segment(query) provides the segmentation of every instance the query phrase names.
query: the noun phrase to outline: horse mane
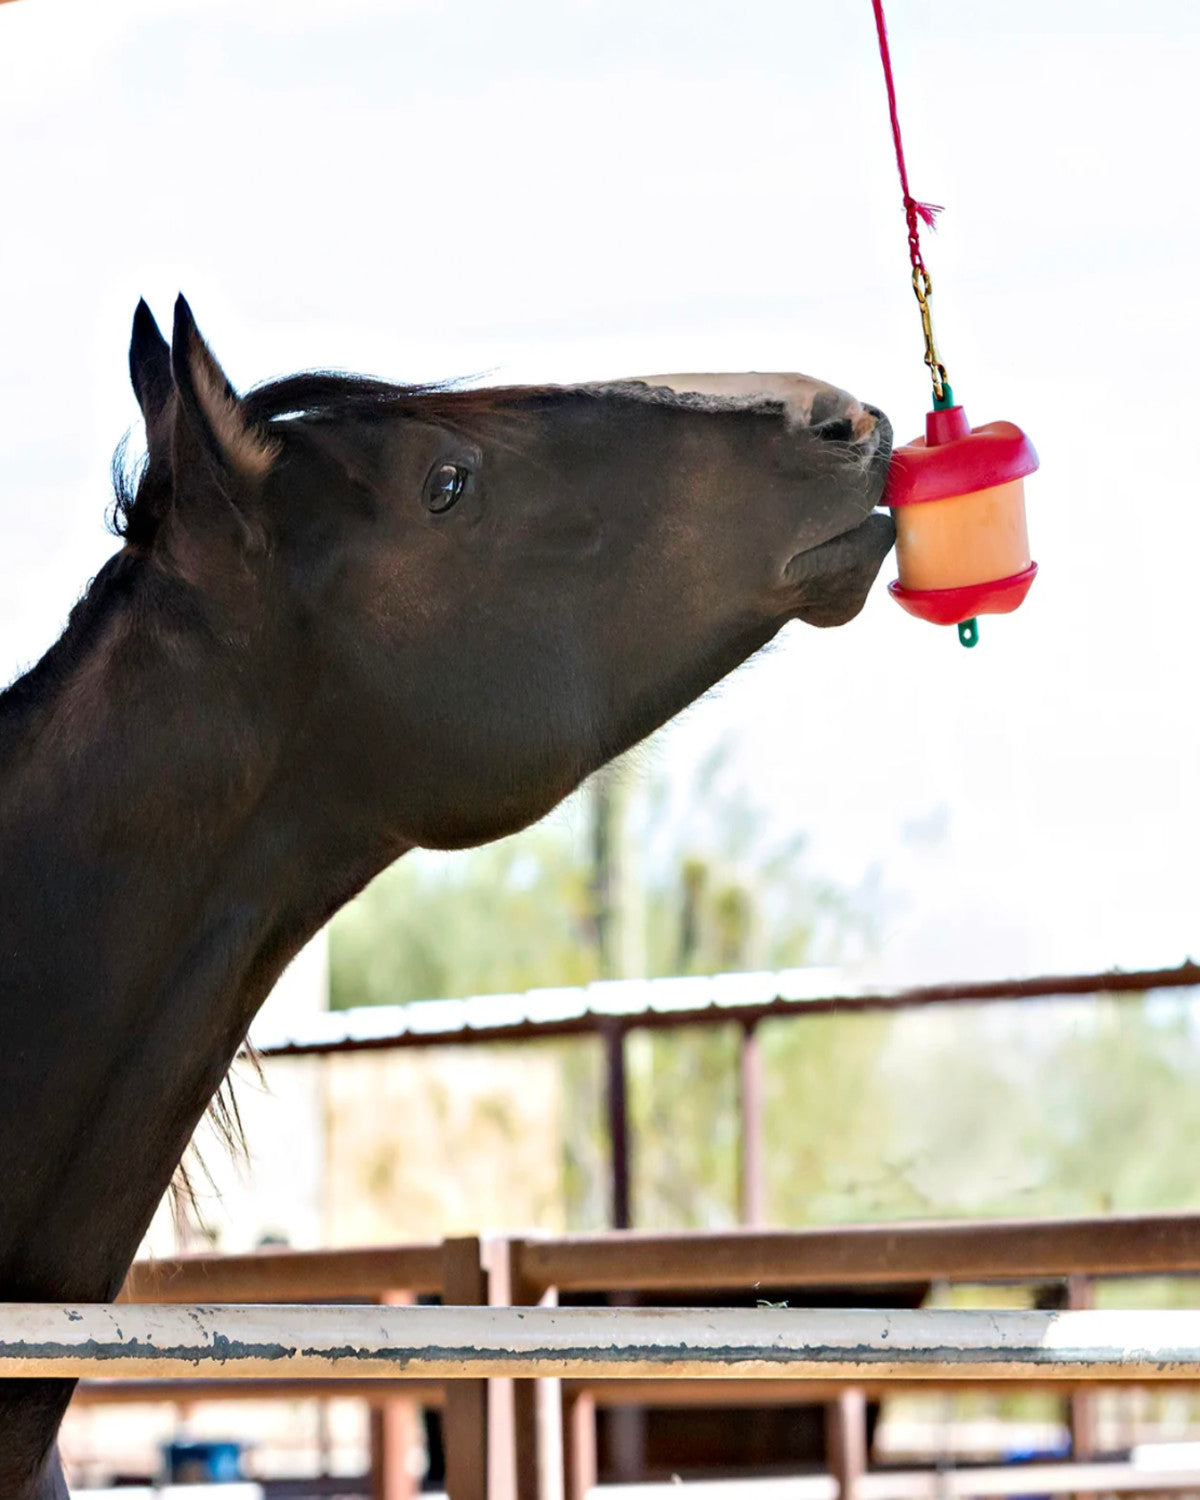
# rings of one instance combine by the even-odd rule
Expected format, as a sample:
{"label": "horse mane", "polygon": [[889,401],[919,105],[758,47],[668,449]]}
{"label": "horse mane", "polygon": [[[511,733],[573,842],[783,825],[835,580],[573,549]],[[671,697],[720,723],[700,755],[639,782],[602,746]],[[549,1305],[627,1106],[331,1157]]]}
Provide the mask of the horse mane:
{"label": "horse mane", "polygon": [[0,679],[0,768],[25,731],[29,715],[37,712],[39,705],[48,702],[72,674],[92,644],[131,599],[142,575],[139,557],[124,550],[110,558],[97,573],[70,612],[65,629],[42,657],[5,687]]}
{"label": "horse mane", "polygon": [[309,371],[267,381],[250,389],[241,399],[245,414],[252,422],[265,423],[287,417],[383,419],[397,416],[426,421],[444,421],[459,425],[504,408],[532,393],[529,387],[467,387],[456,381],[415,384],[397,384],[366,376],[328,371]]}

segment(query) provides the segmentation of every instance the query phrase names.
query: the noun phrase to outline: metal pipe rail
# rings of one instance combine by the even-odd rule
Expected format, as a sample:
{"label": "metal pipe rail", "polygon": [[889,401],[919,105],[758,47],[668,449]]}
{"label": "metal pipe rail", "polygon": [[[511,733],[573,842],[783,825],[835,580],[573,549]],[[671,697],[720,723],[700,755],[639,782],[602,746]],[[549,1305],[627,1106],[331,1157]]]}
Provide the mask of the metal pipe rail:
{"label": "metal pipe rail", "polygon": [[339,1378],[481,1379],[491,1377],[727,1377],[816,1379],[846,1381],[1092,1381],[1200,1383],[1200,1311],[1153,1312],[897,1311],[781,1309],[696,1309],[296,1306],[61,1305],[25,1303],[0,1308],[0,1377]]}

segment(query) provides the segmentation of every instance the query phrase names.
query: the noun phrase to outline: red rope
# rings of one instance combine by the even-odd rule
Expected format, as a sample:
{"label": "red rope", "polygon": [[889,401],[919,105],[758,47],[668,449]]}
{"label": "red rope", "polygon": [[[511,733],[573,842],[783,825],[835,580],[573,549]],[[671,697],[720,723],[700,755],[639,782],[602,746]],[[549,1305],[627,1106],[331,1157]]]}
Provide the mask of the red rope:
{"label": "red rope", "polygon": [[918,220],[922,221],[931,228],[935,226],[936,217],[942,210],[941,206],[917,201],[910,192],[901,134],[887,32],[882,0],[872,0],[888,97],[890,117],[907,223],[910,259],[914,269],[926,274],[920,248]]}

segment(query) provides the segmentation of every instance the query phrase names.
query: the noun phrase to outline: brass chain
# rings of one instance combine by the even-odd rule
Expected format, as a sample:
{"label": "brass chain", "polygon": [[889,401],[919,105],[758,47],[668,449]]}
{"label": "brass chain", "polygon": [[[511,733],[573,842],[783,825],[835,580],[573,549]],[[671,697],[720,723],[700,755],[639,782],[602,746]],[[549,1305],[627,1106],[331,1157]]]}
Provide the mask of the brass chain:
{"label": "brass chain", "polygon": [[925,347],[924,361],[930,370],[935,396],[939,401],[943,399],[948,385],[948,379],[945,367],[938,357],[934,338],[929,300],[932,293],[932,281],[923,264],[919,262],[913,265],[912,283],[920,311]]}

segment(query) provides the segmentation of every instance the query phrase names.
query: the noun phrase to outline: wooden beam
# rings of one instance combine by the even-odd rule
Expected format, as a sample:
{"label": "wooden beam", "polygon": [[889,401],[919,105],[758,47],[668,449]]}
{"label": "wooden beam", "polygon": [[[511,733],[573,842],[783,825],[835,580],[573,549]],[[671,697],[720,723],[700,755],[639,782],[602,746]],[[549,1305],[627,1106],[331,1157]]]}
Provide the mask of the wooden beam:
{"label": "wooden beam", "polygon": [[[448,1388],[443,1414],[444,1444],[446,1456],[446,1489],[449,1500],[488,1500],[488,1416],[486,1371],[480,1371],[478,1378],[457,1380]],[[482,1262],[480,1241],[475,1236],[446,1239],[443,1254],[443,1308],[409,1309],[460,1322],[486,1314],[487,1278]]]}
{"label": "wooden beam", "polygon": [[588,1375],[612,1378],[646,1376],[838,1379],[855,1384],[900,1379],[1029,1381],[1067,1379],[1129,1383],[1200,1382],[1200,1310],[1068,1312],[922,1310],[706,1309],[293,1306],[125,1306],[11,1303],[0,1307],[0,1378],[55,1378],[106,1375],[300,1377],[375,1377],[393,1374],[455,1380],[514,1375],[521,1379]]}
{"label": "wooden beam", "polygon": [[884,1286],[936,1280],[991,1281],[1058,1278],[1076,1274],[1107,1275],[1200,1273],[1200,1213],[1035,1221],[1010,1220],[859,1226],[815,1230],[662,1234],[640,1232],[523,1241],[519,1248],[519,1274],[528,1284],[567,1291],[753,1289],[756,1283],[766,1286]]}
{"label": "wooden beam", "polygon": [[284,1380],[233,1378],[183,1379],[87,1379],[79,1382],[72,1397],[73,1406],[134,1405],[159,1403],[190,1404],[201,1402],[258,1402],[345,1399],[361,1400],[373,1405],[384,1403],[400,1394],[420,1407],[441,1407],[445,1388],[442,1382],[388,1378],[370,1379],[298,1379]]}
{"label": "wooden beam", "polygon": [[[581,1392],[589,1395],[598,1409],[630,1405],[671,1410],[690,1407],[713,1408],[751,1408],[826,1405],[847,1388],[844,1380],[769,1378],[747,1379],[732,1377],[665,1379],[639,1376],[631,1379],[568,1379],[563,1381],[564,1403],[573,1401]],[[869,1399],[941,1393],[964,1389],[996,1395],[1012,1394],[1013,1382],[959,1377],[953,1379],[923,1378],[866,1379],[854,1388],[863,1390]],[[1021,1390],[1063,1394],[1096,1388],[1094,1380],[1041,1377],[1021,1382]],[[1133,1382],[1106,1382],[1106,1389],[1148,1389]]]}
{"label": "wooden beam", "polygon": [[374,1300],[391,1291],[440,1292],[442,1281],[442,1248],[440,1243],[314,1251],[268,1248],[240,1255],[199,1255],[135,1262],[119,1295],[119,1301],[173,1303],[304,1302],[326,1300]]}

